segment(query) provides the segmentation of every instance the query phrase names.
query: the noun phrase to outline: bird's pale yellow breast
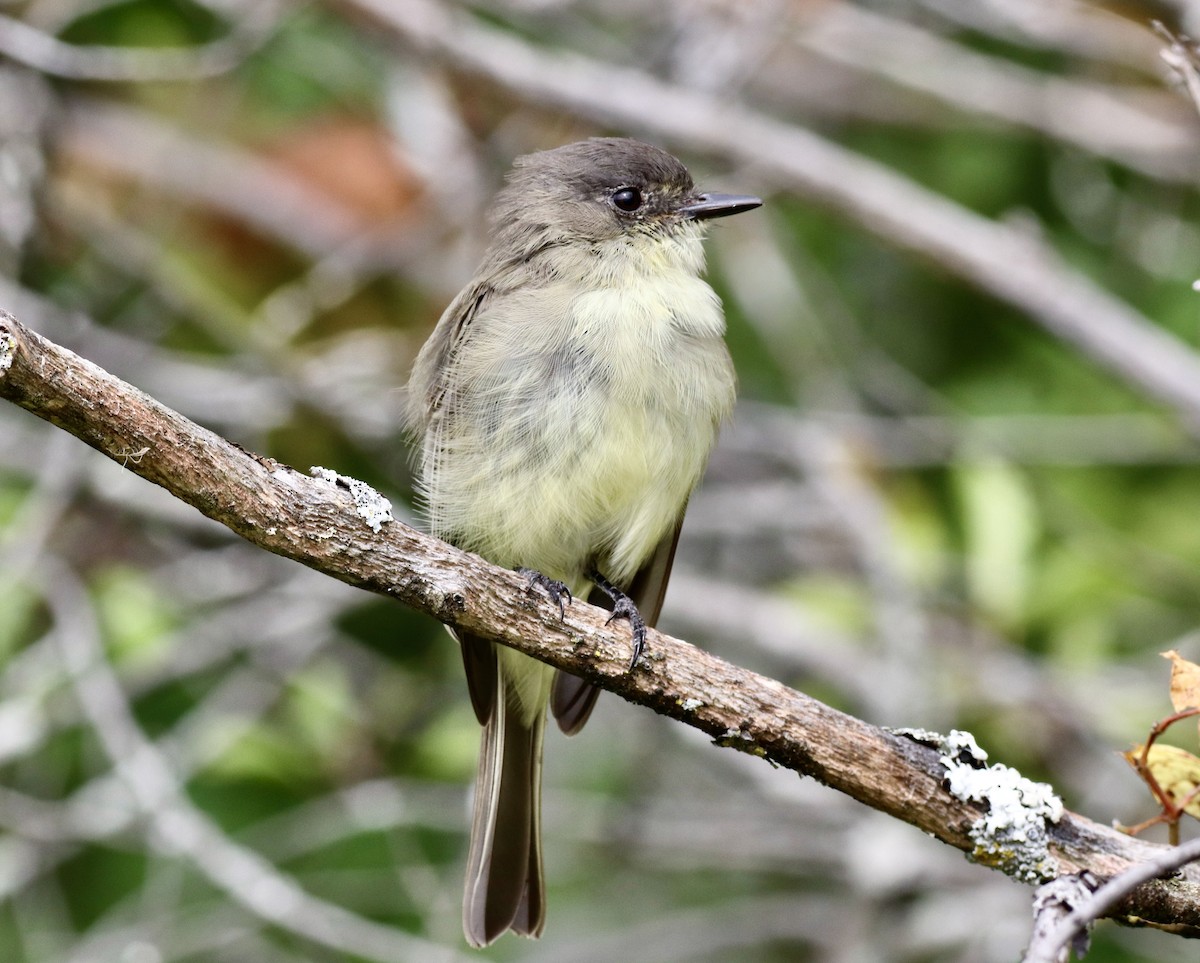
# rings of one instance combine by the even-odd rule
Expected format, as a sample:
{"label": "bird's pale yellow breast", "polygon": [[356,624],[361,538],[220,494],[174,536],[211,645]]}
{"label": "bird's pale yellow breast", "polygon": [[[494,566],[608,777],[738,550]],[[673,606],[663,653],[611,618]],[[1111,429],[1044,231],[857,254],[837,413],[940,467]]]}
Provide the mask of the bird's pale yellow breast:
{"label": "bird's pale yellow breast", "polygon": [[456,347],[451,409],[441,413],[426,440],[425,487],[433,530],[499,563],[534,568],[572,583],[591,562],[619,583],[629,579],[675,522],[703,471],[719,425],[734,405],[735,375],[723,340],[724,320],[718,297],[698,275],[704,264],[699,231],[686,231],[675,237],[635,236],[612,241],[601,249],[583,245],[556,252],[552,267],[559,281],[496,300],[472,320],[470,334]]}

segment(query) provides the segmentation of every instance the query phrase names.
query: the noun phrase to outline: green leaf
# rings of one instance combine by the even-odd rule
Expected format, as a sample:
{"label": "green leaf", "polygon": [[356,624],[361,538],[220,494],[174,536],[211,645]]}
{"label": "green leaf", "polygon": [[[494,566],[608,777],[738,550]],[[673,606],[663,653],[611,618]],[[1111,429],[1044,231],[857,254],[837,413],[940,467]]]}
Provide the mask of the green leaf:
{"label": "green leaf", "polygon": [[958,466],[953,474],[961,511],[966,555],[965,562],[968,590],[974,603],[1008,630],[1015,630],[1023,626],[1033,569],[1033,556],[1039,532],[1039,521],[1036,504],[1023,475],[1011,466],[996,458]]}

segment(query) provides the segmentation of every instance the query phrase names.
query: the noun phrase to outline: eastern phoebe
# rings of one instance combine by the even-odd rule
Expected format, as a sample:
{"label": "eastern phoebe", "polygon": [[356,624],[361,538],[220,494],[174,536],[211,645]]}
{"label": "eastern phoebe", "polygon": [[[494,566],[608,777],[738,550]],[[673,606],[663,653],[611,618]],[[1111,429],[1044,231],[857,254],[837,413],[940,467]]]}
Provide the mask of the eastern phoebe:
{"label": "eastern phoebe", "polygon": [[[596,138],[519,158],[491,212],[491,243],[474,278],[448,307],[415,362],[409,393],[410,418],[422,441],[418,481],[433,534],[500,565],[523,570],[560,605],[587,591],[633,627],[633,666],[660,611],[684,509],[735,399],[735,372],[723,338],[725,323],[719,298],[702,279],[704,221],[759,207],[759,198],[697,192],[683,163],[656,147],[625,138]],[[545,918],[540,832],[541,759],[547,703],[564,733],[573,734],[585,724],[599,690],[516,651],[460,634],[470,698],[483,731],[464,902],[464,932],[470,944],[484,947],[508,929],[533,938],[541,934]]]}

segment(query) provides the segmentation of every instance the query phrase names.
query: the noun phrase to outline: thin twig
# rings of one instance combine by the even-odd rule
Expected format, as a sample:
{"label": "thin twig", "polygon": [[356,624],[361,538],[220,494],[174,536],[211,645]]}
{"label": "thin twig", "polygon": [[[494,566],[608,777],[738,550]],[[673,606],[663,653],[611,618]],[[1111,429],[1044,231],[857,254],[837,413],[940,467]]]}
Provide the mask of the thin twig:
{"label": "thin twig", "polygon": [[227,37],[195,47],[167,48],[136,48],[96,45],[82,46],[70,44],[7,15],[0,15],[0,52],[17,62],[51,76],[75,80],[119,82],[174,81],[194,80],[223,74],[237,66],[268,36],[268,31],[258,24],[253,29],[238,27]]}
{"label": "thin twig", "polygon": [[1141,885],[1164,876],[1200,858],[1200,838],[1180,846],[1168,849],[1112,878],[1076,905],[1051,928],[1041,930],[1037,928],[1023,959],[1023,963],[1058,963],[1067,959],[1068,946],[1096,920],[1108,914]]}
{"label": "thin twig", "polygon": [[170,764],[142,731],[100,644],[97,627],[86,617],[91,608],[82,590],[68,572],[56,572],[56,616],[62,621],[55,636],[77,699],[149,831],[152,848],[187,858],[209,881],[266,924],[279,927],[340,952],[385,962],[400,959],[455,960],[460,954],[388,926],[367,919],[306,893],[293,879],[281,873],[262,856],[233,842],[185,797]]}
{"label": "thin twig", "polygon": [[[1137,100],[1138,90],[1064,78],[976,51],[913,25],[851,4],[831,5],[794,34],[799,44],[818,58],[873,75],[937,101],[945,107],[1032,130],[1100,156],[1121,162],[1151,177],[1194,183],[1200,171],[1195,154],[1200,140],[1194,127],[1179,123],[1168,112],[1145,110]],[[1166,108],[1173,106],[1167,93],[1157,91]]]}

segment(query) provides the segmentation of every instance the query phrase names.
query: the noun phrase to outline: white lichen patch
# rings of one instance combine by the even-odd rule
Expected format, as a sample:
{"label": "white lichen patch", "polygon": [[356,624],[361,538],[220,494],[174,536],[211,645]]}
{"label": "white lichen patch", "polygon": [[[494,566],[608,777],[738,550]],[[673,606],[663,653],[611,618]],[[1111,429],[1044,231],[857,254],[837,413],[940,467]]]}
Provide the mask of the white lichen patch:
{"label": "white lichen patch", "polygon": [[[886,731],[904,737],[933,748],[943,749],[948,741],[946,736],[942,733],[921,728],[905,727],[884,727]],[[981,754],[978,758],[982,761],[987,759],[986,753],[976,745],[969,733],[958,733],[968,737],[977,752]]]}
{"label": "white lichen patch", "polygon": [[0,375],[4,374],[12,365],[15,359],[16,351],[15,341],[7,331],[0,333]]}
{"label": "white lichen patch", "polygon": [[951,730],[949,736],[939,738],[935,745],[943,751],[943,755],[952,757],[963,763],[974,763],[981,766],[987,762],[988,753],[979,746],[973,734],[962,730]]}
{"label": "white lichen patch", "polygon": [[365,520],[367,524],[377,534],[384,524],[394,521],[390,501],[366,483],[319,466],[314,466],[309,470],[313,476],[321,480],[348,490],[355,504],[356,513]]}
{"label": "white lichen patch", "polygon": [[987,756],[970,733],[954,730],[940,742],[941,760],[946,769],[946,787],[959,801],[984,803],[988,811],[971,825],[970,835],[975,847],[971,859],[1000,868],[1009,875],[1026,882],[1041,882],[1058,875],[1058,867],[1049,850],[1048,824],[1057,823],[1064,813],[1063,804],[1048,785],[1031,781],[1012,768],[999,764],[985,765]]}

